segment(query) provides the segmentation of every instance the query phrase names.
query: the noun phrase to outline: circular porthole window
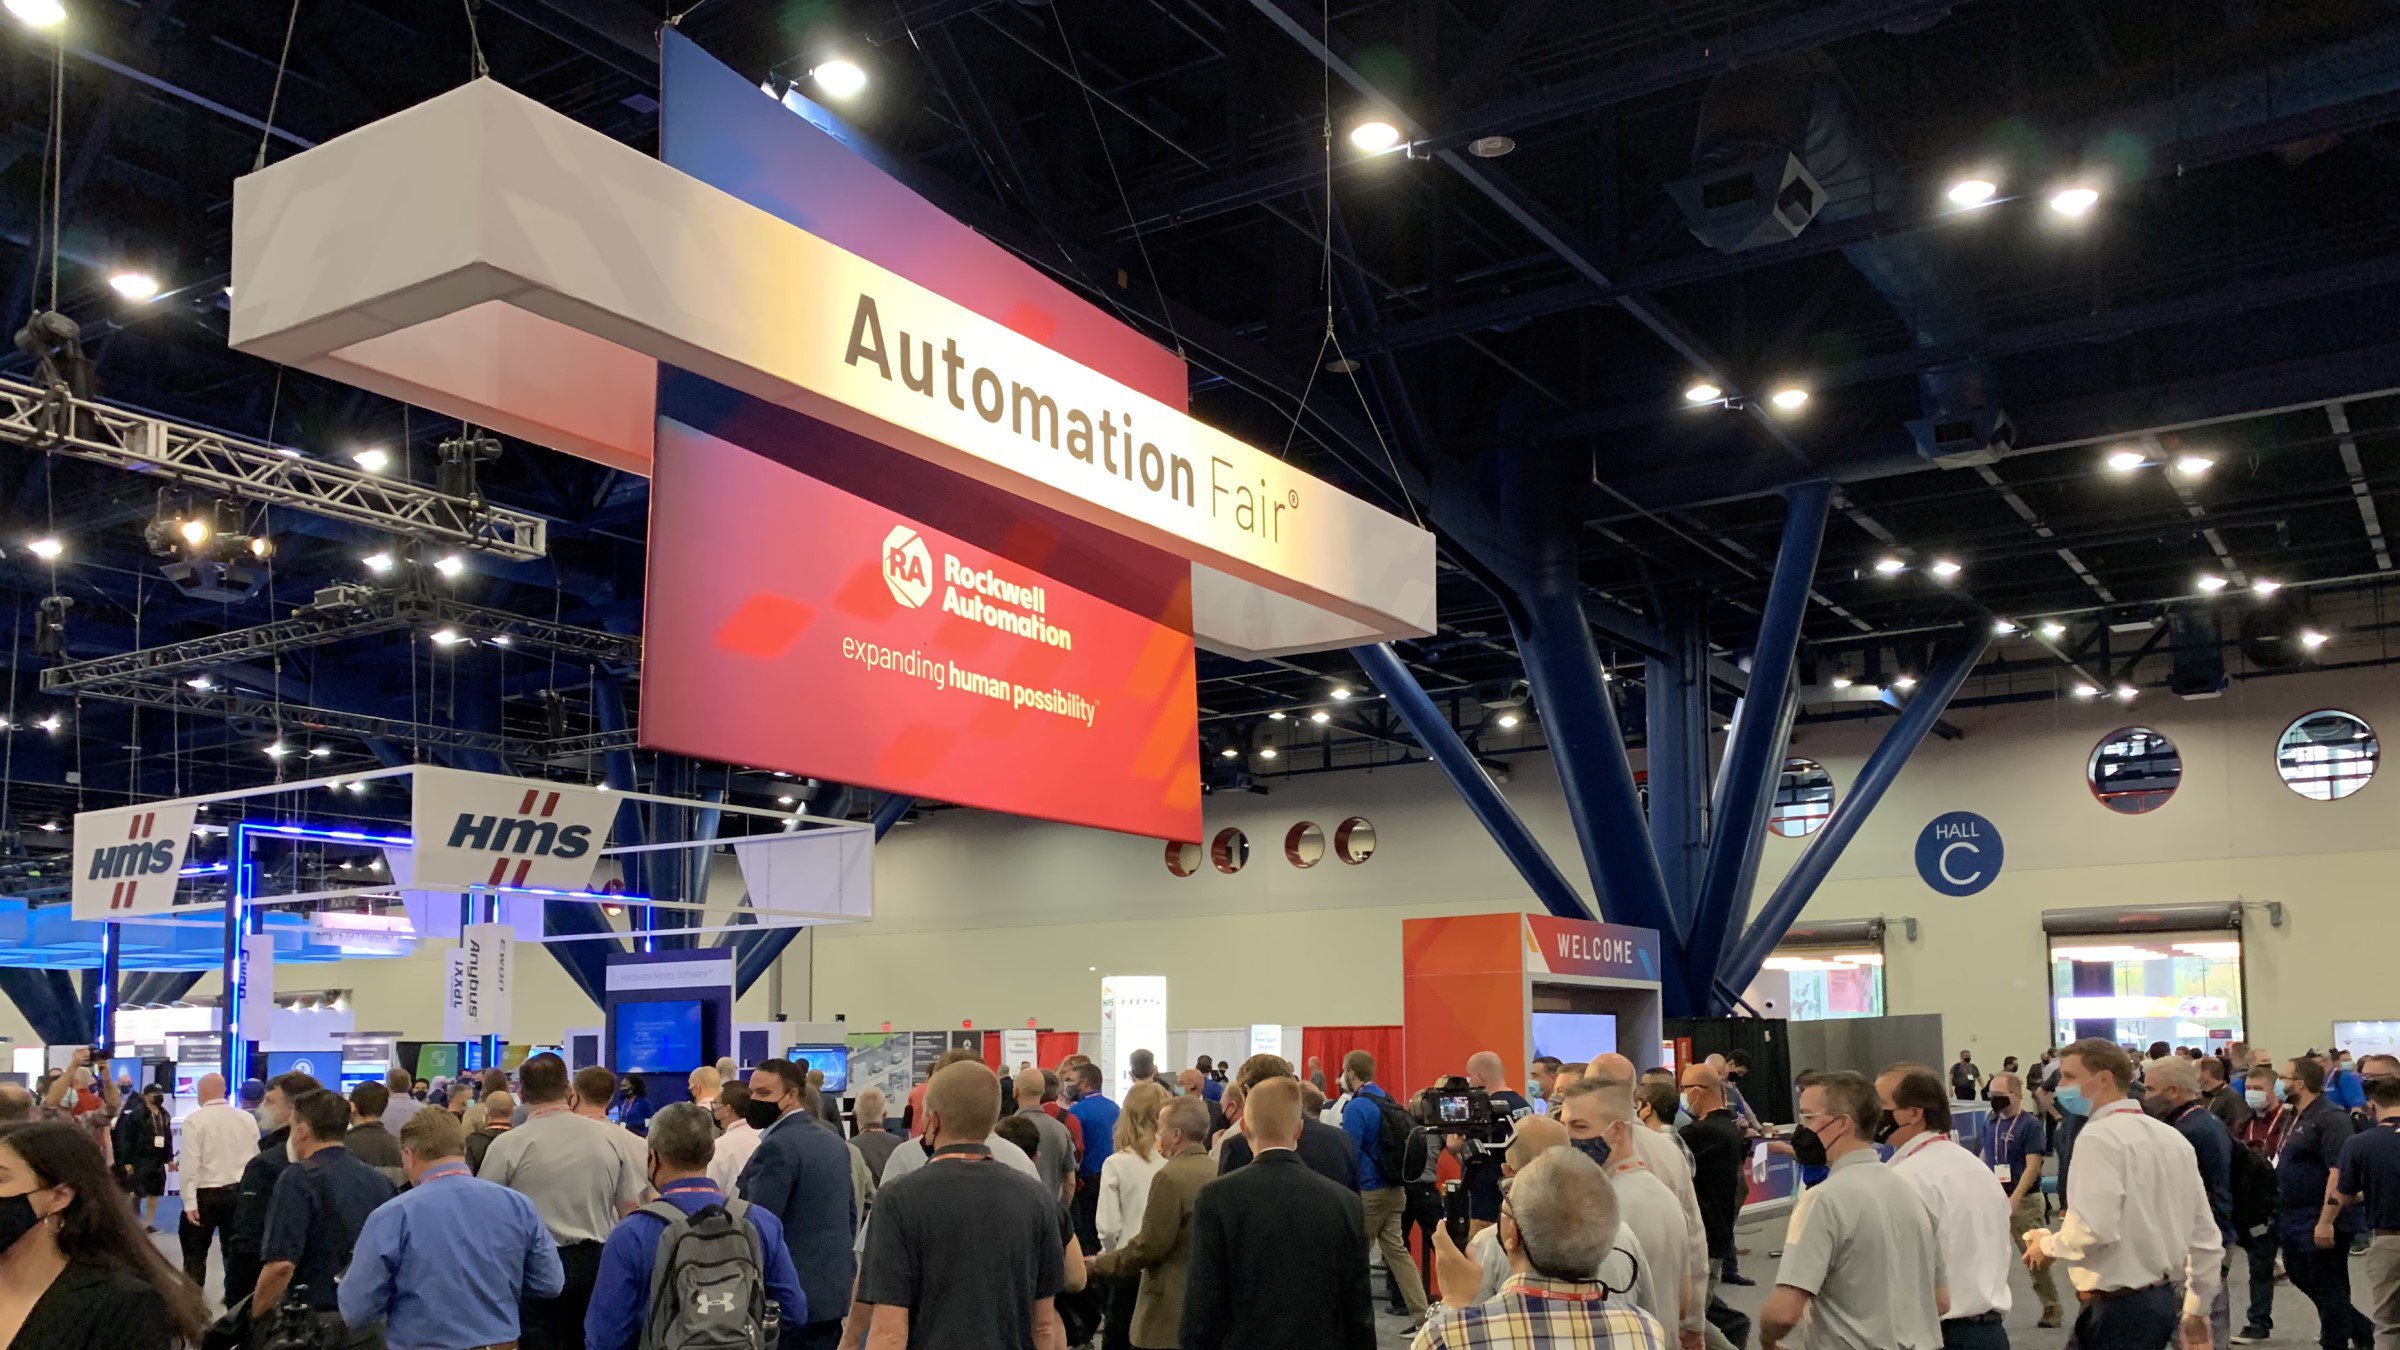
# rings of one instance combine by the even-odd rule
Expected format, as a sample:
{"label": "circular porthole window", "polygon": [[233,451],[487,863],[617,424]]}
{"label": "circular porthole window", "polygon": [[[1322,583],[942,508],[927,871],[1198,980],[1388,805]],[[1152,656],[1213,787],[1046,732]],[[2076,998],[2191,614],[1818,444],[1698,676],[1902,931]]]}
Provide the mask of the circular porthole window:
{"label": "circular porthole window", "polygon": [[1288,862],[1295,868],[1306,869],[1314,867],[1324,858],[1327,848],[1324,830],[1314,822],[1302,821],[1294,825],[1288,830],[1284,840],[1284,851]]}
{"label": "circular porthole window", "polygon": [[1373,855],[1377,846],[1375,831],[1372,823],[1361,817],[1351,817],[1341,822],[1336,828],[1333,840],[1334,853],[1344,864],[1361,865]]}
{"label": "circular porthole window", "polygon": [[1786,761],[1776,787],[1768,823],[1771,833],[1784,838],[1803,838],[1821,828],[1829,817],[1834,804],[1834,788],[1830,775],[1817,761],[1795,756]]}
{"label": "circular porthole window", "polygon": [[1239,872],[1246,865],[1249,855],[1249,845],[1245,834],[1238,828],[1229,827],[1218,832],[1210,846],[1210,861],[1219,872],[1230,874]]}
{"label": "circular porthole window", "polygon": [[2178,788],[2183,770],[2178,750],[2164,734],[2146,727],[2128,727],[2110,734],[2095,747],[2087,765],[2087,781],[2097,800],[2112,811],[2128,815],[2152,812],[2165,804]]}
{"label": "circular porthole window", "polygon": [[2299,795],[2321,801],[2339,800],[2360,790],[2372,779],[2379,762],[2379,740],[2363,718],[2345,711],[2328,709],[2311,712],[2292,723],[2278,739],[2275,768],[2283,782]]}
{"label": "circular porthole window", "polygon": [[1198,844],[1187,842],[1170,842],[1165,845],[1164,858],[1167,869],[1176,877],[1190,877],[1198,871],[1202,860],[1202,850]]}

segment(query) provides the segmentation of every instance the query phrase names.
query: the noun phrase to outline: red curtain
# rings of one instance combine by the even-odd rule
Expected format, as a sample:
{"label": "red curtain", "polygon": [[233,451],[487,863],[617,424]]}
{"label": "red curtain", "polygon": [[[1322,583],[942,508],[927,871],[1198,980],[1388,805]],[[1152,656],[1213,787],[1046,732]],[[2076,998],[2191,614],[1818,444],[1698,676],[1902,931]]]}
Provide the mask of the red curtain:
{"label": "red curtain", "polygon": [[1058,1064],[1071,1055],[1080,1053],[1081,1033],[1073,1031],[1045,1031],[1038,1034],[1035,1061],[1037,1067],[1055,1070]]}
{"label": "red curtain", "polygon": [[983,1062],[997,1072],[1009,1072],[1001,1068],[1002,1044],[1000,1033],[993,1031],[983,1033],[982,1054]]}
{"label": "red curtain", "polygon": [[1417,1087],[1409,1077],[1404,1059],[1403,1027],[1395,1026],[1304,1026],[1300,1056],[1294,1067],[1305,1075],[1307,1058],[1314,1057],[1322,1061],[1329,1094],[1336,1091],[1344,1057],[1352,1050],[1365,1050],[1374,1057],[1377,1066],[1376,1081],[1397,1099],[1405,1101]]}

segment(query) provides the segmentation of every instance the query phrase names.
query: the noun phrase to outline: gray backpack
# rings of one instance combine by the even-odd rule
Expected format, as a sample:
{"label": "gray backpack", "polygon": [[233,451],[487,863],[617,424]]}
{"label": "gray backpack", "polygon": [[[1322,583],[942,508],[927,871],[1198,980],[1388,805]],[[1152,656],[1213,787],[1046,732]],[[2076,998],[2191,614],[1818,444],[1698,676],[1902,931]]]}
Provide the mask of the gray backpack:
{"label": "gray backpack", "polygon": [[756,1228],[747,1220],[748,1203],[732,1198],[689,1215],[664,1200],[650,1202],[641,1210],[665,1220],[650,1283],[648,1313],[637,1350],[772,1350],[777,1340],[775,1314],[765,1290],[763,1251]]}

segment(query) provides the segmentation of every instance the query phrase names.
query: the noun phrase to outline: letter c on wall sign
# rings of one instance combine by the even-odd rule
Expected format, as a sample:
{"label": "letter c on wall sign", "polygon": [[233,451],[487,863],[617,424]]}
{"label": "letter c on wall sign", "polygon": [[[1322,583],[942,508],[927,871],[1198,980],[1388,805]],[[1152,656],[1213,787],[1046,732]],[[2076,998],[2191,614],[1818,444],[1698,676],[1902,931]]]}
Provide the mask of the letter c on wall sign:
{"label": "letter c on wall sign", "polygon": [[1951,812],[1931,820],[1920,833],[1915,850],[1916,867],[1925,884],[1941,894],[1957,897],[1971,896],[1987,888],[2002,870],[2005,849],[1999,832],[1990,820],[1971,812]]}

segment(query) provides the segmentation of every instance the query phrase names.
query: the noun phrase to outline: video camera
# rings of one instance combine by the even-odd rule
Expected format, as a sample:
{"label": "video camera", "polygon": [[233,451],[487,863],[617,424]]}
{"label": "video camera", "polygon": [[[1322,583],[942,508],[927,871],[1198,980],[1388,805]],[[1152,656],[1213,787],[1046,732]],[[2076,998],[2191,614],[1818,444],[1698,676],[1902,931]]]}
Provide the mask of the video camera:
{"label": "video camera", "polygon": [[1464,1145],[1458,1150],[1463,1158],[1504,1150],[1513,1134],[1513,1121],[1497,1114],[1487,1091],[1469,1086],[1463,1076],[1448,1076],[1419,1096],[1416,1105],[1417,1119],[1431,1132],[1460,1137]]}

